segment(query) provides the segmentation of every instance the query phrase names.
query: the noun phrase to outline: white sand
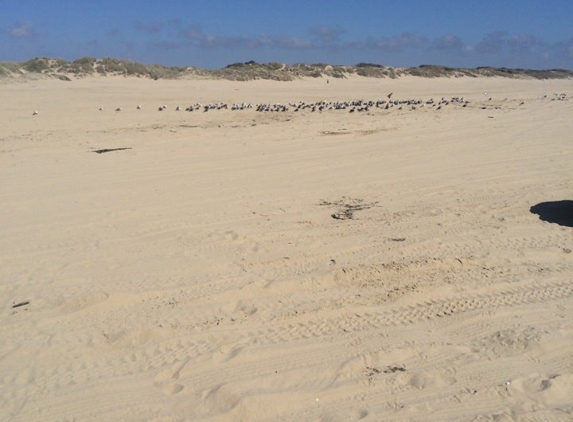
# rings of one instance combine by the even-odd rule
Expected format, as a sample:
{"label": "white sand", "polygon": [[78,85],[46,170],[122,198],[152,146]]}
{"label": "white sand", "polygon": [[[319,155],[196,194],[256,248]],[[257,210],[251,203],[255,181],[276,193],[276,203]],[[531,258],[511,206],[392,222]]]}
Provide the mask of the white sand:
{"label": "white sand", "polygon": [[[422,421],[571,421],[573,409],[573,228],[540,220],[529,208],[539,203],[573,199],[573,101],[554,101],[556,92],[573,97],[572,80],[448,79],[325,79],[292,82],[156,81],[107,77],[71,81],[40,81],[0,85],[0,306],[0,420],[5,421]],[[471,104],[397,110],[261,113],[246,111],[175,112],[175,106],[214,102],[277,102],[384,99],[389,92],[397,99],[463,96]],[[347,206],[359,206],[352,219],[333,219]],[[93,153],[93,149],[131,148],[102,154]]]}

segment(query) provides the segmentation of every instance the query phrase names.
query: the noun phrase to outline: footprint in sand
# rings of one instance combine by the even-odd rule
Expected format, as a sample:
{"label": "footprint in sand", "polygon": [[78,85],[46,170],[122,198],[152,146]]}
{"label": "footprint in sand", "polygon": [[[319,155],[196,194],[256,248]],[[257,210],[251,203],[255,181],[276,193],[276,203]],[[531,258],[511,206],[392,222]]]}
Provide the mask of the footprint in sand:
{"label": "footprint in sand", "polygon": [[532,401],[550,408],[571,411],[572,407],[571,397],[573,397],[573,374],[556,375],[558,374],[548,375],[532,374],[527,376],[518,378],[514,380],[509,384],[511,388],[527,397]]}
{"label": "footprint in sand", "polygon": [[181,370],[186,366],[190,359],[178,363],[160,372],[156,375],[154,379],[156,387],[160,388],[166,395],[173,395],[180,392],[185,388],[182,384],[175,382],[179,379]]}
{"label": "footprint in sand", "polygon": [[222,363],[230,361],[234,358],[243,350],[243,346],[231,345],[222,345],[213,355],[213,361],[217,363]]}
{"label": "footprint in sand", "polygon": [[233,392],[231,386],[223,384],[209,390],[203,392],[202,396],[204,404],[210,408],[219,412],[229,412],[239,404],[241,400],[241,397]]}
{"label": "footprint in sand", "polygon": [[221,308],[221,312],[227,314],[230,318],[242,320],[253,315],[258,311],[257,307],[253,305],[248,303],[244,303],[240,301],[234,301],[224,305]]}
{"label": "footprint in sand", "polygon": [[356,421],[361,420],[365,418],[369,415],[368,411],[364,409],[355,409],[339,412],[328,412],[320,416],[320,422],[339,422]]}
{"label": "footprint in sand", "polygon": [[408,385],[415,388],[422,389],[430,387],[443,387],[451,385],[457,382],[456,378],[450,375],[432,372],[424,372],[420,373],[414,374],[403,373],[397,376],[397,381],[402,384]]}
{"label": "footprint in sand", "polygon": [[90,307],[100,303],[108,299],[109,298],[109,294],[105,292],[96,292],[86,295],[81,295],[70,297],[61,301],[59,308],[62,313],[73,313]]}

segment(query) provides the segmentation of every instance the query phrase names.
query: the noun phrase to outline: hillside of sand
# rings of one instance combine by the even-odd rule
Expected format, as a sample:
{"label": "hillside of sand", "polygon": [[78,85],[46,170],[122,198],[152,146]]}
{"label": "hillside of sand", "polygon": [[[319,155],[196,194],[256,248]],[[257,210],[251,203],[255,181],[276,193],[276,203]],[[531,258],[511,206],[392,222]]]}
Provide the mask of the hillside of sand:
{"label": "hillside of sand", "polygon": [[84,57],[71,61],[55,58],[37,57],[24,62],[0,62],[0,81],[26,81],[42,79],[56,79],[64,81],[70,81],[78,78],[119,76],[157,79],[219,79],[237,81],[265,80],[290,81],[306,78],[319,78],[326,77],[340,79],[357,76],[372,78],[389,78],[394,79],[406,76],[414,76],[427,78],[500,77],[514,79],[573,79],[573,71],[565,69],[523,69],[499,68],[486,66],[474,68],[455,68],[437,65],[423,65],[407,68],[386,66],[373,63],[361,63],[354,65],[334,65],[326,63],[309,64],[303,63],[288,64],[275,62],[267,63],[258,63],[254,61],[232,63],[220,69],[206,69],[193,66],[166,66],[158,64],[149,64],[107,57],[102,58]]}

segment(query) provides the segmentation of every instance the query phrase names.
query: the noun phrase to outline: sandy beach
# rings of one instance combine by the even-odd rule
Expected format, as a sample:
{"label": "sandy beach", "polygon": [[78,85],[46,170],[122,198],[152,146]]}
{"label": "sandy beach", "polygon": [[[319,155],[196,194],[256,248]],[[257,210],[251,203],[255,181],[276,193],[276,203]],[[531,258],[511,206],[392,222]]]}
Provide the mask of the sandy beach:
{"label": "sandy beach", "polygon": [[[49,80],[0,82],[0,305],[0,420],[14,422],[57,421],[314,421],[572,421],[573,409],[573,81],[496,78],[421,78],[377,79],[354,76],[346,79],[307,79],[292,81],[157,80],[116,77],[92,77],[70,81]],[[184,112],[189,104],[281,104],[390,99],[422,101],[418,104],[355,110],[258,112],[253,108]]]}

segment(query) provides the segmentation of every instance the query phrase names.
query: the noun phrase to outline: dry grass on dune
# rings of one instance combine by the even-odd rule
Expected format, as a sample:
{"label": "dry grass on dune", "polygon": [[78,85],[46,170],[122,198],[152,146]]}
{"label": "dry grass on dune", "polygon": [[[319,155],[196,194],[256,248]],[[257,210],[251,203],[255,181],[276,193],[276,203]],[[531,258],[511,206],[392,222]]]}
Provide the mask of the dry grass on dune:
{"label": "dry grass on dune", "polygon": [[414,76],[434,78],[439,77],[478,77],[483,76],[494,77],[549,79],[573,78],[573,72],[561,69],[545,70],[536,70],[481,67],[471,69],[455,68],[433,65],[424,65],[408,68],[395,68],[369,63],[360,63],[356,65],[307,64],[301,63],[290,65],[279,63],[257,63],[253,61],[234,63],[220,69],[203,69],[195,67],[172,67],[155,64],[151,65],[125,60],[106,57],[102,59],[91,57],[84,57],[70,62],[62,59],[36,58],[21,63],[7,62],[0,62],[0,77],[36,78],[41,77],[68,80],[79,77],[115,75],[141,77],[155,79],[178,79],[182,78],[215,79],[223,79],[241,81],[263,79],[285,81],[308,77],[313,78],[320,77],[345,78],[354,75],[375,78],[397,78],[410,75]]}

